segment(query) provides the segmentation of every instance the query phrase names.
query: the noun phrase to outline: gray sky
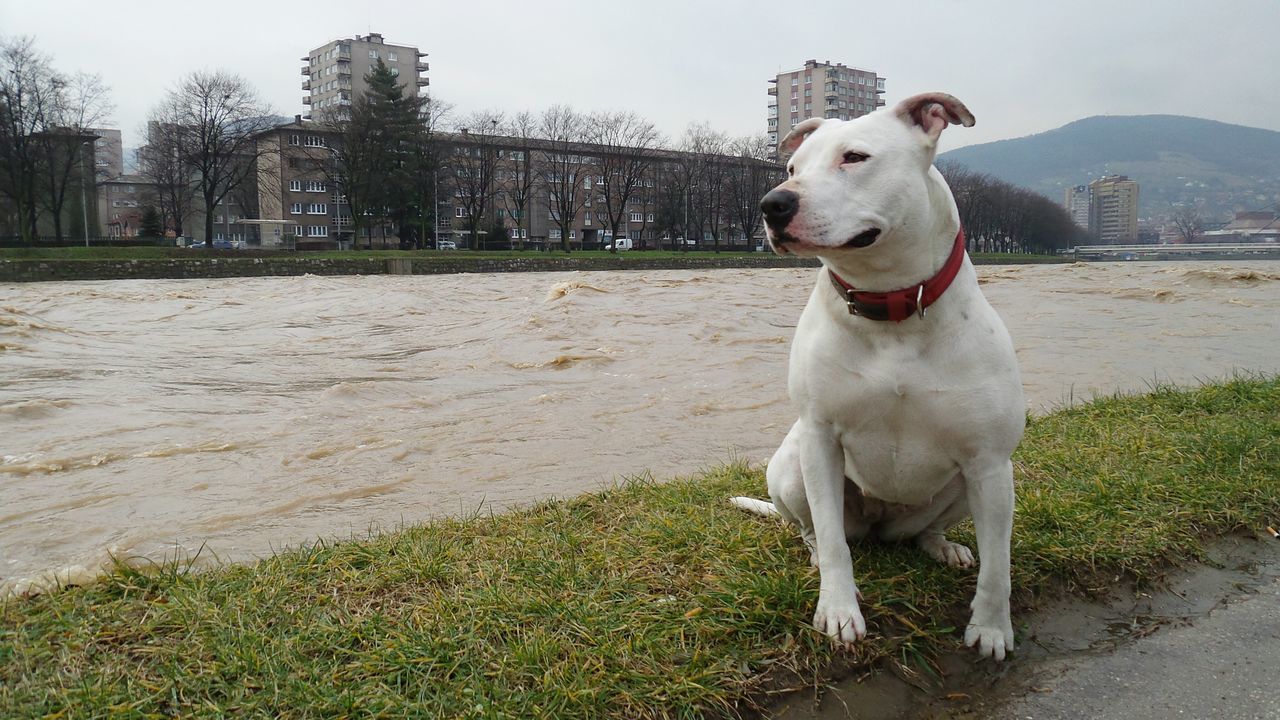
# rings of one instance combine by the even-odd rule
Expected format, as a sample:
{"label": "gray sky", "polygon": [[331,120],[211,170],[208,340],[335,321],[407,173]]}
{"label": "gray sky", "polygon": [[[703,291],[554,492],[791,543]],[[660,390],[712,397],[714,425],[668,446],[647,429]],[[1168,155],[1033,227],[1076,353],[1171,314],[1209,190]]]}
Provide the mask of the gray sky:
{"label": "gray sky", "polygon": [[1164,0],[1160,2],[999,0],[696,2],[692,0],[548,0],[390,3],[349,0],[187,2],[0,0],[0,34],[33,36],[61,70],[100,72],[113,91],[115,124],[125,132],[127,145],[136,145],[148,111],[184,73],[203,68],[224,68],[245,76],[281,115],[303,112],[300,57],[328,40],[373,32],[429,53],[431,92],[463,112],[491,108],[512,112],[564,102],[582,110],[629,109],[646,116],[673,138],[691,121],[705,121],[733,135],[765,131],[768,78],[815,58],[872,70],[885,77],[889,105],[913,93],[941,89],[964,100],[978,120],[975,129],[953,128],[943,135],[943,149],[1046,131],[1077,119],[1098,114],[1183,114],[1280,131],[1280,43],[1274,42],[1280,15],[1278,0]]}

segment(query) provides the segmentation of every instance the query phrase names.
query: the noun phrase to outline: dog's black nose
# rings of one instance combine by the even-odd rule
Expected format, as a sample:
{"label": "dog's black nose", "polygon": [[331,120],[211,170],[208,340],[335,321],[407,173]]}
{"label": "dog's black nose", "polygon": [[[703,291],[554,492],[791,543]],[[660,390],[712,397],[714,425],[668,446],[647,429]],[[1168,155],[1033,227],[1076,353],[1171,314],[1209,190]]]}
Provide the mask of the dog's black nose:
{"label": "dog's black nose", "polygon": [[785,227],[797,212],[799,203],[799,195],[792,191],[781,189],[773,189],[764,196],[760,205],[763,214],[768,225],[775,228]]}

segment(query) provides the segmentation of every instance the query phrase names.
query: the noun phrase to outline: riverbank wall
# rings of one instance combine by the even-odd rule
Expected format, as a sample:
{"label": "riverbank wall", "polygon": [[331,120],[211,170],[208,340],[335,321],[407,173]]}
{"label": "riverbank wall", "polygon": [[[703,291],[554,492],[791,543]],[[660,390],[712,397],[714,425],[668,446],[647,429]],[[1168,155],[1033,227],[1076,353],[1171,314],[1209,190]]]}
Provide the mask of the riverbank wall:
{"label": "riverbank wall", "polygon": [[[500,258],[438,257],[312,258],[295,256],[132,259],[50,260],[0,260],[0,282],[77,281],[131,279],[178,279],[318,275],[422,275],[464,273],[545,272],[584,271],[759,268],[818,267],[818,260],[789,258],[762,254],[758,256],[719,256],[698,254],[685,257],[663,257],[657,258],[548,256],[532,254],[528,257]],[[999,260],[999,264],[1013,264],[1008,258]],[[984,264],[983,258],[974,258],[975,264]]]}

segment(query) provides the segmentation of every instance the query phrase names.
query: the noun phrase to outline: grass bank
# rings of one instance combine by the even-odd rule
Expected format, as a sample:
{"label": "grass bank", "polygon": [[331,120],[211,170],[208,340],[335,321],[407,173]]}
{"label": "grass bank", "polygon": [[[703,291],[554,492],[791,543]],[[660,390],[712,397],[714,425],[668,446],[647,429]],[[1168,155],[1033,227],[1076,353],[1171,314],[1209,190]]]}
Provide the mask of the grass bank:
{"label": "grass bank", "polygon": [[[764,493],[761,472],[737,465],[666,483],[636,481],[607,491],[508,514],[434,523],[363,541],[318,545],[258,562],[187,575],[170,568],[143,573],[125,570],[95,586],[0,604],[0,716],[377,717],[684,717],[737,714],[781,688],[811,683],[837,660],[825,641],[807,628],[819,583],[796,536],[779,525],[729,508],[728,495]],[[1047,588],[1078,592],[1111,584],[1118,573],[1151,580],[1164,568],[1198,556],[1204,537],[1274,524],[1280,513],[1280,378],[1233,380],[1192,390],[1159,389],[1148,395],[1107,399],[1033,419],[1016,460],[1019,499],[1012,553],[1016,604],[1025,606]],[[889,661],[926,674],[934,654],[957,647],[976,573],[940,567],[910,548],[859,543],[853,553],[871,635],[843,665]],[[952,537],[972,543],[971,527],[961,526]]]}

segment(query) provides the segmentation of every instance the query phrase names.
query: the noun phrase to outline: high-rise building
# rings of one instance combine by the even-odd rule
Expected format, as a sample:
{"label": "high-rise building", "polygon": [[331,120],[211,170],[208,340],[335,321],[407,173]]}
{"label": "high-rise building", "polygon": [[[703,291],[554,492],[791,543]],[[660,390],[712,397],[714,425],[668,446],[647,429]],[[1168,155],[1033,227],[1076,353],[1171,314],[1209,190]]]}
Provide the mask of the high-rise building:
{"label": "high-rise building", "polygon": [[91,128],[90,131],[98,136],[94,145],[94,151],[95,171],[98,177],[104,179],[117,177],[124,173],[124,161],[121,130],[117,129]]}
{"label": "high-rise building", "polygon": [[1090,207],[1090,200],[1089,185],[1076,185],[1065,190],[1064,206],[1073,222],[1086,231],[1089,227]]}
{"label": "high-rise building", "polygon": [[1103,243],[1132,243],[1138,241],[1138,225],[1137,221],[1139,192],[1139,184],[1123,175],[1110,175],[1098,179],[1089,184],[1090,204],[1089,231]]}
{"label": "high-rise building", "polygon": [[311,108],[306,117],[319,110],[349,106],[354,98],[368,89],[364,78],[380,60],[388,67],[393,75],[400,77],[407,92],[416,93],[430,85],[425,73],[430,69],[427,63],[421,59],[428,56],[415,47],[387,43],[381,34],[371,33],[365,36],[334,40],[312,50],[300,60],[306,63],[300,70],[304,78],[301,88],[308,93],[302,101]]}
{"label": "high-rise building", "polygon": [[768,91],[770,98],[767,123],[771,148],[775,153],[779,138],[785,136],[794,126],[809,118],[835,118],[846,120],[865,115],[884,105],[885,79],[871,71],[848,67],[843,64],[808,60],[801,69],[782,73],[771,79]]}

